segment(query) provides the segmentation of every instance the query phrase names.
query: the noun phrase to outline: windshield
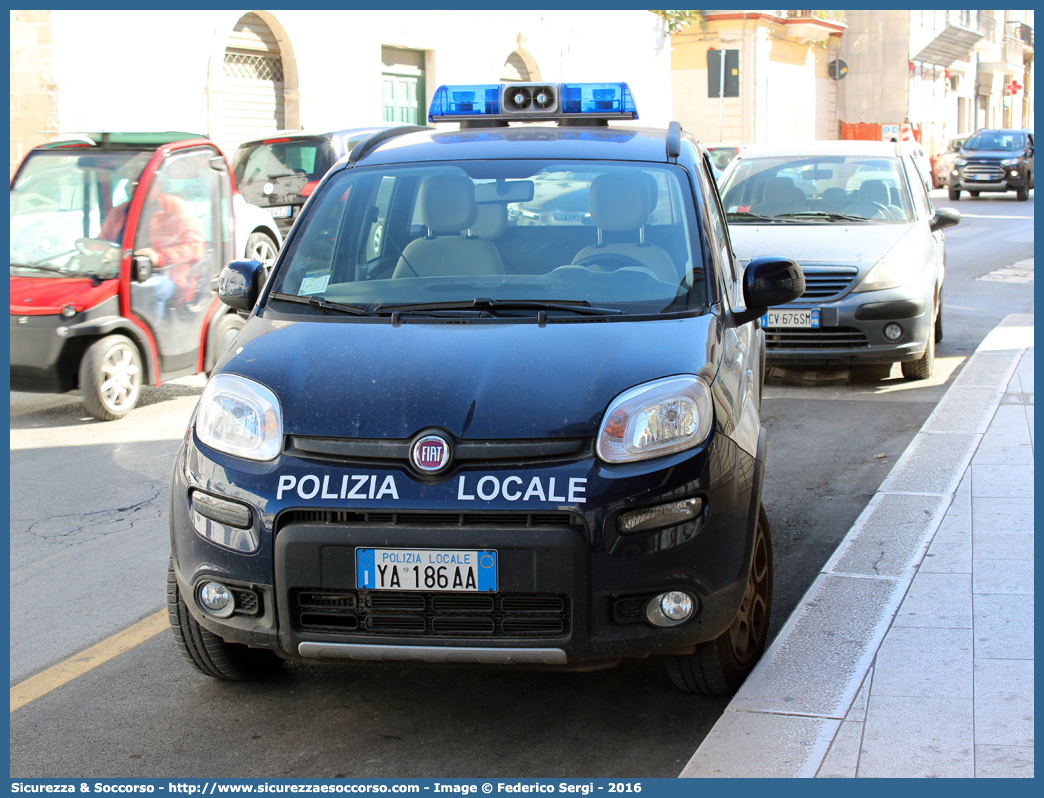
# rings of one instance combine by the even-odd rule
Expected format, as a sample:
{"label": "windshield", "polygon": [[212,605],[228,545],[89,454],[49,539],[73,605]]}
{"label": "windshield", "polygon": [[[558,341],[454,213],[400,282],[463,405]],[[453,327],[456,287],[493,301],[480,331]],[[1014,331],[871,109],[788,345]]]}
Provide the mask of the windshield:
{"label": "windshield", "polygon": [[761,158],[745,158],[733,164],[722,189],[723,201],[730,223],[764,223],[766,218],[782,223],[829,223],[842,222],[909,223],[914,217],[910,193],[898,158],[881,158],[861,156],[825,156],[804,155]]}
{"label": "windshield", "polygon": [[93,152],[76,149],[37,152],[30,155],[20,171],[10,194],[10,256],[12,273],[34,277],[80,277],[88,275],[107,280],[118,275],[125,211],[152,153],[112,151]]}
{"label": "windshield", "polygon": [[597,307],[615,313],[653,313],[700,308],[706,304],[701,260],[693,260],[694,212],[691,192],[678,167],[597,162],[477,161],[344,170],[331,178],[295,234],[272,282],[273,300],[285,312],[318,312],[274,294],[351,305],[373,312],[395,311],[394,306],[410,306],[410,312],[462,312],[480,298],[493,316],[578,313],[538,304],[553,303]]}
{"label": "windshield", "polygon": [[964,150],[977,151],[1018,151],[1025,148],[1025,136],[1021,132],[1005,131],[984,131],[969,138],[964,145]]}

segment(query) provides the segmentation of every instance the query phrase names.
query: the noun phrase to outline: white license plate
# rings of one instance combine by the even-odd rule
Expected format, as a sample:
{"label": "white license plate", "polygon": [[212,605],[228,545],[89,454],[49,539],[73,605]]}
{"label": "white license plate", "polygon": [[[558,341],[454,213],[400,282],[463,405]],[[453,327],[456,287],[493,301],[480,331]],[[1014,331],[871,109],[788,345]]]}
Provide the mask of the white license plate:
{"label": "white license plate", "polygon": [[806,309],[804,310],[771,310],[761,317],[762,326],[774,328],[820,328],[820,309]]}
{"label": "white license plate", "polygon": [[463,592],[496,592],[498,588],[497,552],[493,550],[391,549],[356,548],[357,589]]}
{"label": "white license plate", "polygon": [[266,208],[267,212],[274,218],[286,218],[291,216],[292,210],[292,206],[271,206]]}

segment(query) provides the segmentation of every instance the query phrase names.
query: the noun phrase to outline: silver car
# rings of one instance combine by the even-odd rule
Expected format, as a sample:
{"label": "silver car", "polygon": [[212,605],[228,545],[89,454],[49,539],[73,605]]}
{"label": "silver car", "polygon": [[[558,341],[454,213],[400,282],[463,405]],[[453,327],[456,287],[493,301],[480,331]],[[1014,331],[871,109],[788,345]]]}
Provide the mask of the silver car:
{"label": "silver car", "polygon": [[894,143],[858,141],[819,141],[784,145],[753,145],[728,166],[720,186],[735,254],[743,263],[766,252],[784,251],[802,265],[807,290],[796,302],[770,310],[762,319],[769,365],[900,363],[907,379],[926,379],[933,371],[935,343],[943,338],[944,228],[958,224],[961,215],[952,209],[934,209],[908,151]]}

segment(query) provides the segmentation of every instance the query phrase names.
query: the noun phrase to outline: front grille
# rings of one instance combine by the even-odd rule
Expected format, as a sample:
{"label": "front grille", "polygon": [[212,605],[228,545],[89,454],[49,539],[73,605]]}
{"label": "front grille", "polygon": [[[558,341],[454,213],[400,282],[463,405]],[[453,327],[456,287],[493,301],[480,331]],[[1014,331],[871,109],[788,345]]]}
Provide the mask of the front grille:
{"label": "front grille", "polygon": [[803,268],[805,278],[806,288],[800,299],[805,300],[817,300],[833,297],[842,293],[851,285],[857,273],[857,269],[853,267],[847,267],[822,271],[816,270],[812,267]]}
{"label": "front grille", "polygon": [[300,631],[370,635],[393,635],[417,637],[548,638],[566,636],[570,629],[570,602],[568,596],[549,594],[517,594],[475,595],[426,592],[331,590],[316,588],[298,588],[290,591],[290,605],[295,627]]}
{"label": "front grille", "polygon": [[770,351],[793,350],[822,350],[867,348],[869,343],[863,332],[855,328],[839,327],[812,329],[774,328],[765,328],[766,340],[766,349]]}
{"label": "front grille", "polygon": [[276,520],[275,528],[277,533],[286,526],[294,523],[325,524],[349,527],[366,525],[388,527],[404,527],[421,526],[440,528],[489,526],[501,528],[510,527],[582,526],[582,520],[577,516],[566,513],[443,512],[412,512],[332,510],[292,508],[280,513]]}
{"label": "front grille", "polygon": [[973,182],[977,180],[992,181],[999,181],[1003,179],[1004,175],[1004,169],[998,164],[969,164],[961,168],[961,178],[969,182]]}
{"label": "front grille", "polygon": [[[462,466],[483,466],[491,468],[508,464],[536,465],[568,462],[593,457],[593,438],[551,438],[546,439],[470,440],[454,440],[452,444],[454,464]],[[295,457],[344,464],[367,465],[382,467],[393,465],[412,467],[410,460],[411,439],[375,439],[287,435],[284,452]]]}

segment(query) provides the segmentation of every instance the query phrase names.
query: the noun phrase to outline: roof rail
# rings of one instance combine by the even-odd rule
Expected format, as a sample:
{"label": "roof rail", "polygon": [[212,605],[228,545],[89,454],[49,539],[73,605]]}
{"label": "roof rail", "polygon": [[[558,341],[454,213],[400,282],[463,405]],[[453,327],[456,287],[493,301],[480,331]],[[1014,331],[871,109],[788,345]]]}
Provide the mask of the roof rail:
{"label": "roof rail", "polygon": [[434,130],[430,127],[415,125],[405,125],[380,131],[358,142],[349,154],[348,165],[354,164],[384,141],[408,133]]}

